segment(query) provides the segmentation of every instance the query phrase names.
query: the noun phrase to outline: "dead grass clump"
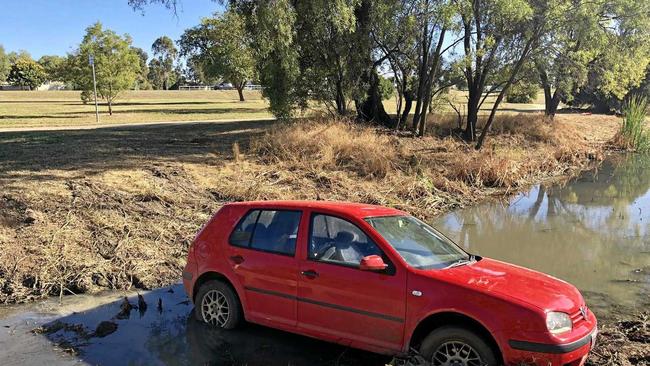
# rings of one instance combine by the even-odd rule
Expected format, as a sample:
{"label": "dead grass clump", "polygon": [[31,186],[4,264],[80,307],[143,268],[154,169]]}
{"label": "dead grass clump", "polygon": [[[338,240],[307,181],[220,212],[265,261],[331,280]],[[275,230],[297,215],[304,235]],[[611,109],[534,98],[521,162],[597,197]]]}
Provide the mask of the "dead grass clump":
{"label": "dead grass clump", "polygon": [[[490,136],[514,135],[519,136],[523,136],[527,141],[552,143],[554,140],[554,133],[558,127],[558,123],[554,120],[547,117],[541,113],[530,113],[508,114],[500,114],[495,117],[490,130]],[[428,116],[427,135],[442,137],[452,135],[454,131],[465,128],[466,119],[461,119],[461,125],[459,126],[458,116],[450,113],[432,114]],[[481,116],[478,122],[478,130],[480,131],[487,122],[487,116]]]}
{"label": "dead grass clump", "polygon": [[399,142],[390,136],[376,133],[374,129],[362,126],[345,121],[329,121],[322,120],[296,123],[279,127],[253,142],[251,150],[267,162],[283,162],[297,164],[309,169],[345,170],[354,172],[363,177],[373,177],[380,178],[384,177],[401,163],[400,149]]}
{"label": "dead grass clump", "polygon": [[[541,113],[520,113],[518,114],[504,114],[496,116],[492,124],[490,131],[491,135],[503,135],[507,134],[524,136],[528,141],[537,142],[554,143],[555,133],[558,129],[558,123]],[[485,125],[487,119],[483,117],[478,124],[480,129]]]}
{"label": "dead grass clump", "polygon": [[603,325],[600,330],[597,341],[596,347],[591,352],[586,364],[588,366],[602,366],[609,365],[632,366],[645,366],[650,365],[650,313],[642,313],[631,319],[617,321]]}

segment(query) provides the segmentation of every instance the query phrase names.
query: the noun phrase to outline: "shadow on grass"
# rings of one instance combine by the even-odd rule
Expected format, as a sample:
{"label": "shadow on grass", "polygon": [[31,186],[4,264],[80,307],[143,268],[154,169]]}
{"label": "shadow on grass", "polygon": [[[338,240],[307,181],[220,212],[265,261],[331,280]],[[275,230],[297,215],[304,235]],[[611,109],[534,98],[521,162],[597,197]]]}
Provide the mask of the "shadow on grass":
{"label": "shadow on grass", "polygon": [[[113,115],[140,113],[145,114],[150,113],[176,115],[197,114],[215,114],[238,113],[246,113],[265,112],[265,108],[262,107],[258,108],[198,108],[194,109],[184,108],[177,109],[169,108],[136,109],[129,109],[125,110],[113,109]],[[60,112],[55,114],[59,116],[66,115],[76,115],[82,113],[88,114],[92,112],[94,115],[94,111],[87,111],[85,112],[73,111],[71,112]],[[52,117],[55,118],[62,118],[60,117]]]}
{"label": "shadow on grass", "polygon": [[[390,360],[385,357],[320,341],[310,338],[251,324],[245,324],[241,327],[230,331],[212,328],[195,320],[193,307],[187,298],[180,284],[155,290],[142,295],[148,307],[135,309],[127,313],[122,311],[124,300],[115,301],[84,312],[76,313],[51,321],[42,328],[46,332],[41,335],[60,348],[75,350],[78,358],[89,364],[125,364],[212,365],[321,365],[325,366],[344,365],[375,366],[383,365]],[[101,322],[110,322],[99,335],[93,334]],[[134,297],[127,299],[134,307],[138,307],[138,299]]]}
{"label": "shadow on grass", "polygon": [[[233,142],[238,142],[242,148],[246,148],[251,137],[262,133],[272,126],[274,122],[266,121],[239,121],[237,122],[191,123],[184,124],[117,127],[110,127],[88,130],[22,132],[12,132],[0,133],[0,177],[11,178],[10,172],[18,170],[36,173],[49,169],[60,169],[83,172],[89,175],[93,170],[101,171],[123,168],[136,168],[148,163],[164,161],[177,162],[205,162],[215,158],[209,153],[221,153],[230,154]],[[22,179],[40,179],[38,173],[28,177],[22,176]]]}
{"label": "shadow on grass", "polygon": [[0,115],[0,121],[5,119],[9,120],[14,119],[52,119],[73,118],[77,118],[84,117],[78,114],[85,114],[82,112],[77,112],[75,113],[70,113],[69,112],[70,116],[62,117],[57,114],[41,115]]}

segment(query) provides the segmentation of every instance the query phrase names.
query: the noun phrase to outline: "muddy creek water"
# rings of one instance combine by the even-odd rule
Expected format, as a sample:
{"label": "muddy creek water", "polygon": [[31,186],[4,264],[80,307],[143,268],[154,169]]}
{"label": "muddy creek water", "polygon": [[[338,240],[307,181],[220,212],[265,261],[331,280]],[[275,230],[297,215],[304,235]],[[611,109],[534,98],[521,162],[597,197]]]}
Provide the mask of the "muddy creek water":
{"label": "muddy creek water", "polygon": [[579,288],[589,304],[599,315],[625,314],[649,308],[650,304],[650,158],[637,155],[617,155],[609,158],[596,170],[587,172],[563,185],[537,186],[512,198],[509,202],[492,202],[450,213],[435,221],[434,225],[469,252],[509,262],[544,272],[570,282]]}
{"label": "muddy creek water", "polygon": [[[650,307],[650,158],[618,155],[610,158],[596,171],[588,172],[562,185],[540,185],[505,202],[489,202],[442,216],[434,224],[468,251],[542,271],[576,284],[600,319],[616,315],[626,315]],[[233,331],[224,331],[207,327],[193,318],[193,307],[178,284],[142,293],[142,299],[148,306],[139,305],[137,293],[112,291],[101,295],[65,296],[61,304],[55,299],[14,307],[0,307],[0,365],[46,364],[51,366],[88,364],[171,365],[339,365],[380,366],[388,363],[389,358],[267,328],[250,324]],[[135,308],[124,315],[124,295]]]}

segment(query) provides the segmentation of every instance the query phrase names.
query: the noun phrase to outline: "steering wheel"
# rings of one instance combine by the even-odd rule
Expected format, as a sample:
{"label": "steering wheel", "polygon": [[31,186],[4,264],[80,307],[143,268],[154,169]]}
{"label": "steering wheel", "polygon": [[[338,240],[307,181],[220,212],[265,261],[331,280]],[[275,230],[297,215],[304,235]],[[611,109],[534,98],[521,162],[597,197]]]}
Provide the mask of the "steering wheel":
{"label": "steering wheel", "polygon": [[330,249],[335,249],[336,247],[335,243],[334,241],[331,241],[324,243],[316,250],[315,254],[315,258],[318,259],[330,259],[328,258],[323,258],[323,257],[326,253],[329,254],[328,256],[331,257],[334,253],[334,251],[330,251],[333,252],[330,254],[326,252],[328,252]]}

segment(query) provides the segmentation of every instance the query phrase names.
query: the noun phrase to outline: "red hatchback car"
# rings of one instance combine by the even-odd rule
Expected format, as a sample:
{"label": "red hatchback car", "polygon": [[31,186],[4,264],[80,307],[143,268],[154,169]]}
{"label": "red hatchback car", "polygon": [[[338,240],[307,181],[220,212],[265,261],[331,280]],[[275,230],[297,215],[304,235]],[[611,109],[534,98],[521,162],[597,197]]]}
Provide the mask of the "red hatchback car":
{"label": "red hatchback car", "polygon": [[378,353],[404,356],[415,349],[432,365],[498,365],[502,364],[583,365],[596,339],[597,320],[575,287],[556,278],[517,266],[467,253],[435,229],[400,210],[363,204],[317,201],[233,202],[222,207],[198,234],[190,249],[183,277],[185,289],[194,303],[196,318],[214,326],[230,330],[243,320]]}

